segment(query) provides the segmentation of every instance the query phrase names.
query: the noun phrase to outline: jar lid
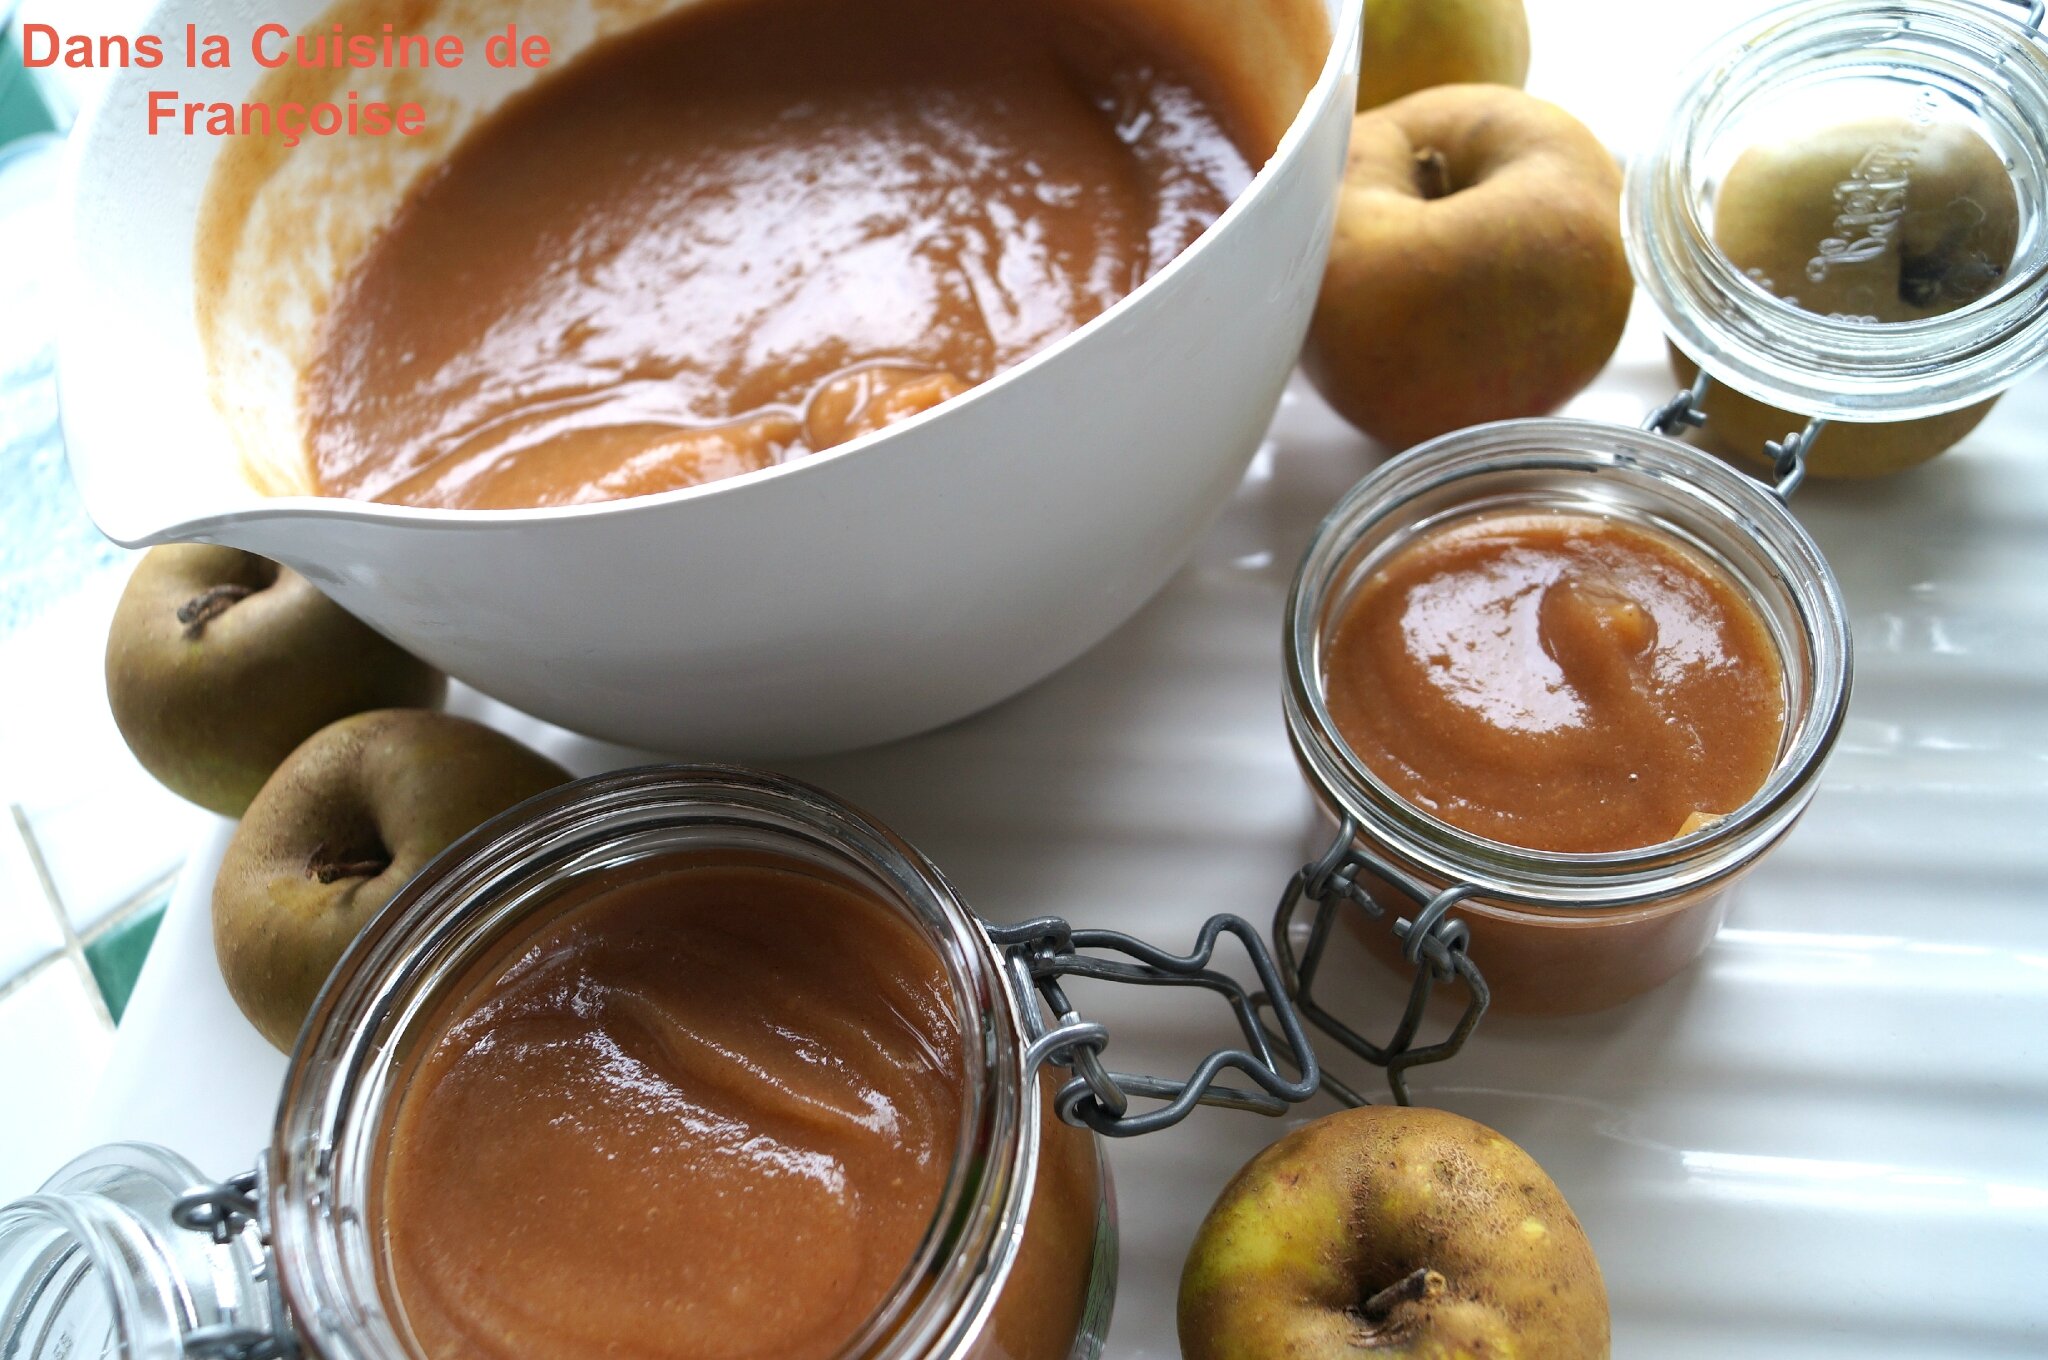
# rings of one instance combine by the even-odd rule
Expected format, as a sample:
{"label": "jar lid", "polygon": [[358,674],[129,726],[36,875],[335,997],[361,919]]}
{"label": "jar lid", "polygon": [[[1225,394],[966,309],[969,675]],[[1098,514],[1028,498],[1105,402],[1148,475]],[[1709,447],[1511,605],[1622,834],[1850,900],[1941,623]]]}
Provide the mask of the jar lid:
{"label": "jar lid", "polygon": [[2005,0],[1800,0],[1723,37],[1679,76],[1679,97],[1659,145],[1630,164],[1622,220],[1635,276],[1662,312],[1669,337],[1712,377],[1758,400],[1798,414],[1864,422],[1915,419],[1983,401],[2048,360],[2048,49],[2039,30],[2039,6]]}
{"label": "jar lid", "polygon": [[0,1356],[62,1360],[164,1360],[196,1353],[191,1344],[203,1330],[220,1337],[268,1333],[273,1304],[265,1282],[265,1254],[253,1223],[233,1224],[217,1237],[180,1227],[173,1220],[173,1205],[206,1179],[184,1157],[144,1144],[113,1144],[89,1151],[64,1167],[36,1194],[0,1208]]}

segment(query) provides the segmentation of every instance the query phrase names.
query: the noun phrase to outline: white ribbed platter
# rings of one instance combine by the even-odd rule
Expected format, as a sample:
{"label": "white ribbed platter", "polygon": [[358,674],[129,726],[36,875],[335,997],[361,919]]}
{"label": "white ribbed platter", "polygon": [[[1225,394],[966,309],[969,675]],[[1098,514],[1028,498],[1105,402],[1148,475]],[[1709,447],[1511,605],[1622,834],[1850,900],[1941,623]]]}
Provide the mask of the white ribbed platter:
{"label": "white ribbed platter", "polygon": [[[1417,1074],[1418,1097],[1498,1126],[1543,1161],[1579,1212],[1606,1269],[1619,1357],[1908,1357],[2048,1355],[2048,447],[2048,381],[2015,390],[1965,446],[1924,468],[1871,486],[1809,485],[1795,502],[1840,574],[1853,616],[1858,666],[1849,724],[1809,816],[1735,895],[1727,926],[1698,967],[1652,996],[1599,1017],[1544,1022],[1490,1018],[1454,1065]],[[1297,384],[1240,494],[1172,587],[1108,642],[1028,695],[941,733],[879,750],[787,767],[870,810],[928,852],[987,917],[1058,913],[1184,947],[1204,915],[1233,910],[1264,922],[1285,879],[1323,837],[1283,737],[1279,705],[1281,612],[1287,580],[1317,518],[1379,455]],[[240,1021],[213,967],[206,906],[225,823],[187,869],[127,1014],[89,1134],[168,1142],[216,1174],[242,1169],[265,1140],[283,1063]],[[1174,1284],[1193,1228],[1230,1172],[1287,1126],[1253,1116],[1205,1110],[1181,1128],[1112,1149],[1122,1220],[1122,1285],[1107,1354],[1124,1360],[1174,1355]],[[1687,51],[1754,5],[1614,6],[1532,2],[1539,56],[1531,87],[1567,103],[1624,151],[1648,136],[1665,63],[1624,54]],[[1118,1067],[1173,1066],[1227,1035],[1220,1006],[1096,989],[1081,1004],[1113,1027]],[[1654,319],[1640,306],[1617,362],[1571,413],[1634,422],[1671,388]],[[499,723],[586,773],[639,759],[555,732],[465,694],[457,707]],[[1399,997],[1390,979],[1360,970],[1355,1004],[1390,1017]]]}

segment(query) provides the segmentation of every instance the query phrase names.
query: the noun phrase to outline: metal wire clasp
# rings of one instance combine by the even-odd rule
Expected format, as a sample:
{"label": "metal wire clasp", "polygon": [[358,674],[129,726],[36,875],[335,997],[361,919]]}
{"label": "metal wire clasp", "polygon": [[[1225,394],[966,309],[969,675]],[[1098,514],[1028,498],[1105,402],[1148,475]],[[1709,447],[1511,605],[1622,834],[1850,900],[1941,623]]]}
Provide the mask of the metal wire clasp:
{"label": "metal wire clasp", "polygon": [[1689,388],[1681,391],[1653,410],[1645,419],[1642,427],[1645,431],[1676,438],[1686,429],[1704,427],[1708,418],[1702,406],[1711,383],[1709,374],[1702,368]]}
{"label": "metal wire clasp", "polygon": [[[1781,440],[1766,441],[1764,452],[1773,466],[1772,490],[1781,501],[1788,500],[1803,483],[1812,446],[1829,424],[1828,419],[1815,417],[1800,431],[1789,433]],[[1650,413],[1643,424],[1644,430],[1676,439],[1686,428],[1702,428],[1709,421],[1703,403],[1713,380],[1702,367],[1690,387],[1677,393]]]}
{"label": "metal wire clasp", "polygon": [[2048,18],[2048,0],[2012,0],[2021,8],[2026,11],[2024,19],[2021,21],[2024,31],[2031,37],[2041,38],[2044,18]]}
{"label": "metal wire clasp", "polygon": [[[1397,1104],[1410,1104],[1405,1075],[1411,1067],[1447,1060],[1459,1052],[1491,1001],[1487,983],[1467,953],[1468,927],[1447,913],[1477,889],[1465,883],[1436,892],[1390,864],[1357,848],[1357,827],[1347,817],[1325,855],[1297,871],[1282,894],[1273,925],[1273,949],[1288,994],[1303,1017],[1366,1061],[1383,1068]],[[1374,877],[1417,904],[1415,918],[1395,917],[1391,928],[1415,974],[1403,1016],[1386,1045],[1375,1044],[1322,1007],[1312,993],[1340,907],[1350,904],[1375,922],[1385,920],[1387,909],[1360,880],[1362,874]],[[1469,1000],[1446,1038],[1421,1047],[1415,1044],[1426,1007],[1437,985],[1455,979],[1463,984]],[[1317,904],[1305,947],[1297,959],[1292,939],[1296,915],[1303,901]],[[1345,1104],[1364,1105],[1367,1098],[1325,1073],[1320,1085]]]}
{"label": "metal wire clasp", "polygon": [[226,1323],[193,1329],[183,1336],[184,1353],[195,1360],[297,1360],[301,1352],[296,1337],[283,1321],[287,1316],[268,1257],[269,1237],[262,1210],[261,1176],[252,1170],[213,1185],[197,1188],[175,1199],[169,1211],[170,1221],[178,1228],[207,1235],[218,1245],[226,1246],[244,1232],[254,1230],[262,1246],[269,1289],[270,1315],[279,1330],[267,1331]]}
{"label": "metal wire clasp", "polygon": [[182,1229],[206,1234],[218,1245],[228,1244],[248,1225],[257,1221],[260,1215],[258,1173],[251,1170],[214,1185],[193,1190],[175,1199],[169,1212],[172,1223]]}
{"label": "metal wire clasp", "polygon": [[[1177,956],[1125,934],[1101,930],[1076,930],[1060,917],[1043,917],[1009,926],[986,926],[990,938],[1001,949],[1022,1007],[1029,1044],[1024,1063],[1028,1074],[1047,1062],[1075,1073],[1057,1092],[1054,1106],[1062,1119],[1112,1137],[1133,1137],[1177,1124],[1200,1103],[1276,1115],[1316,1093],[1320,1070],[1291,1004],[1273,1007],[1286,1062],[1301,1074],[1295,1080],[1284,1077],[1258,1018],[1253,998],[1235,978],[1210,966],[1219,936],[1231,933],[1245,946],[1264,992],[1282,996],[1281,975],[1256,929],[1237,915],[1217,915],[1206,921],[1190,954]],[[1225,996],[1246,1040],[1246,1047],[1212,1051],[1187,1079],[1171,1080],[1110,1070],[1101,1059],[1110,1037],[1105,1026],[1082,1019],[1066,996],[1060,979],[1075,977],[1152,986],[1196,987]],[[1245,1073],[1260,1089],[1256,1092],[1215,1082],[1226,1067]],[[1131,1097],[1155,1099],[1165,1103],[1141,1112],[1131,1110]],[[1125,959],[1084,954],[1083,950],[1115,951]]]}

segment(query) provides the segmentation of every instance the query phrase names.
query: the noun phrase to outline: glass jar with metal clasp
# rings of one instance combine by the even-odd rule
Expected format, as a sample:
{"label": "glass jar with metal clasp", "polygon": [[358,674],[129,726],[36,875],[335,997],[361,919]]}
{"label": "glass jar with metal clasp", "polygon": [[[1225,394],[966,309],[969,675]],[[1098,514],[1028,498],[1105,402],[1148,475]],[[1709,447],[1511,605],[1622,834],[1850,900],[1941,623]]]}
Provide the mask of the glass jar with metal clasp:
{"label": "glass jar with metal clasp", "polygon": [[[1457,431],[1395,457],[1352,488],[1317,529],[1293,584],[1286,616],[1284,700],[1289,733],[1308,783],[1336,829],[1327,851],[1292,877],[1274,923],[1275,954],[1302,1017],[1386,1073],[1402,1102],[1409,1068],[1455,1055],[1489,1006],[1548,1015],[1600,1010],[1641,994],[1682,971],[1713,939],[1731,886],[1780,843],[1809,801],[1842,726],[1851,684],[1851,642],[1843,597],[1823,553],[1786,506],[1829,423],[1908,422],[1986,401],[2048,358],[2048,58],[2041,36],[2043,4],[1977,0],[1806,0],[1777,9],[1715,42],[1677,78],[1674,106],[1658,144],[1628,167],[1622,215],[1633,272],[1699,376],[1635,428],[1578,419],[1519,419]],[[1443,524],[1490,511],[1575,511],[1668,534],[1727,575],[1766,624],[1783,662],[1786,727],[1771,774],[1742,808],[1664,843],[1609,854],[1550,854],[1464,832],[1399,796],[1347,747],[1331,716],[1324,660],[1348,600],[1392,554]],[[1746,152],[1825,135],[1851,139],[1851,172],[1810,185],[1773,162],[1777,188],[1823,198],[1787,209],[1784,221],[1824,223],[1815,240],[1793,239],[1783,280],[1728,257],[1715,219]],[[1389,1039],[1376,1044],[1332,1012],[1331,946],[1346,921],[1381,960],[1414,976],[1408,1005]],[[1715,386],[1796,415],[1758,451],[1761,480],[1679,438],[1707,421]],[[1942,153],[1982,145],[2010,185],[2011,229],[1983,247],[1985,211]],[[1436,988],[1454,989],[1463,1005],[1442,1039],[1422,1041],[1426,1003]],[[1871,301],[1860,267],[1890,280],[1906,320]],[[1324,1073],[1340,1099],[1362,1097]]]}
{"label": "glass jar with metal clasp", "polygon": [[[67,1166],[38,1195],[0,1209],[0,1355],[28,1357],[393,1357],[417,1356],[387,1265],[378,1200],[396,1106],[416,1065],[409,1060],[478,958],[585,887],[707,855],[745,855],[853,886],[909,925],[943,965],[966,1066],[951,1167],[928,1231],[880,1306],[838,1354],[848,1357],[1057,1360],[1099,1352],[1117,1274],[1113,1199],[1098,1140],[1163,1130],[1203,1103],[1275,1114],[1315,1093],[1318,1067],[1290,1006],[1277,1010],[1277,1046],[1262,1033],[1249,992],[1213,961],[1225,936],[1241,941],[1267,994],[1285,994],[1258,930],[1235,916],[1210,918],[1186,955],[1050,918],[997,928],[979,920],[926,859],[893,833],[814,787],[727,767],[651,767],[578,782],[541,796],[474,832],[421,873],[352,945],[310,1014],[289,1068],[270,1147],[252,1172],[212,1186],[174,1153],[137,1145],[102,1147]],[[1117,1073],[1102,1061],[1108,1032],[1076,1011],[1065,990],[1077,978],[1207,990],[1226,999],[1245,1042],[1209,1054],[1186,1079]]]}

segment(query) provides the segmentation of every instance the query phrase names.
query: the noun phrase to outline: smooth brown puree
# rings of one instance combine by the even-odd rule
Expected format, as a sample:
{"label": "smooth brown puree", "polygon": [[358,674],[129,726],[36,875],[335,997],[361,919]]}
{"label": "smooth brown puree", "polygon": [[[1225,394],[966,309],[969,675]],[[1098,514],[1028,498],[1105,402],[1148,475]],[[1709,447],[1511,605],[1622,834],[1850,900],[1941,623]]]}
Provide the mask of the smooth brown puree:
{"label": "smooth brown puree", "polygon": [[648,1357],[799,1360],[836,1355],[898,1282],[932,1221],[951,1162],[961,1108],[964,1059],[948,981],[933,949],[888,908],[849,887],[791,868],[714,861],[610,885],[501,945],[467,974],[445,1019],[420,1048],[387,1138],[382,1196],[388,1280],[426,1357]]}
{"label": "smooth brown puree", "polygon": [[337,294],[305,381],[310,448],[322,493],[425,506],[510,507],[575,503],[659,492],[761,468],[910,416],[993,376],[1102,312],[1187,247],[1249,182],[1251,170],[1202,74],[1155,42],[1062,0],[721,0],[690,8],[599,48],[513,102],[472,135],[416,190]]}
{"label": "smooth brown puree", "polygon": [[1326,654],[1325,679],[1330,712],[1346,745],[1396,794],[1454,826],[1513,846],[1553,852],[1611,852],[1664,842],[1735,810],[1761,787],[1776,763],[1786,722],[1782,667],[1774,641],[1760,614],[1725,572],[1666,534],[1581,512],[1482,513],[1435,529],[1395,552],[1355,591]]}

